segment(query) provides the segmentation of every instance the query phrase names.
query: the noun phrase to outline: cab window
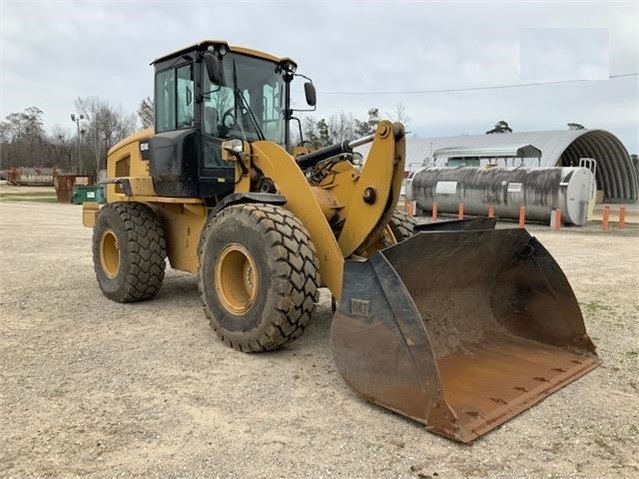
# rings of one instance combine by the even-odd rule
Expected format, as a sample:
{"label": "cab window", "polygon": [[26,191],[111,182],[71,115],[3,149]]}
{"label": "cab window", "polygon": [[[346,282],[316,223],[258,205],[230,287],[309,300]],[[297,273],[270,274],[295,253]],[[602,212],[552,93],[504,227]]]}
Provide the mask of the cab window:
{"label": "cab window", "polygon": [[155,131],[159,133],[173,130],[194,127],[194,86],[192,70],[192,65],[188,64],[178,68],[163,71],[156,73],[155,98]]}
{"label": "cab window", "polygon": [[187,65],[177,69],[177,129],[193,127],[194,121],[193,81],[191,65]]}

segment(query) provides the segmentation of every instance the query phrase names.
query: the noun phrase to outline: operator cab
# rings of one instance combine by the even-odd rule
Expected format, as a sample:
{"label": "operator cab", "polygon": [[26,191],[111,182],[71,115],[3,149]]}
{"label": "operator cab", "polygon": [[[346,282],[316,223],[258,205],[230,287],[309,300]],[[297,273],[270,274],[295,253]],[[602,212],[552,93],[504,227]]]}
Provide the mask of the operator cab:
{"label": "operator cab", "polygon": [[[146,145],[141,142],[141,150],[147,149],[156,193],[161,196],[207,198],[229,194],[234,190],[235,176],[235,163],[222,160],[221,142],[236,138],[247,141],[267,140],[287,148],[289,143],[289,123],[292,113],[290,106],[290,84],[295,74],[296,64],[288,58],[278,58],[265,53],[234,46],[218,41],[204,41],[153,61],[155,69],[155,134]],[[311,82],[304,86],[309,102],[315,104],[315,91]]]}

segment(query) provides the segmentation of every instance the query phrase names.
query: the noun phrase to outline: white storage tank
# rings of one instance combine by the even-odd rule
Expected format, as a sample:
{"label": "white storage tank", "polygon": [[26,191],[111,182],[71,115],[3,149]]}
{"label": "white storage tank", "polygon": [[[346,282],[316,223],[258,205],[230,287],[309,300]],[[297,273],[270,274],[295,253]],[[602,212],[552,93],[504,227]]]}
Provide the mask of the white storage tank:
{"label": "white storage tank", "polygon": [[489,207],[493,206],[497,216],[507,218],[518,218],[520,207],[525,206],[527,220],[549,222],[552,211],[558,208],[562,210],[562,221],[567,224],[583,225],[586,221],[589,201],[594,201],[595,189],[594,175],[588,168],[578,167],[470,167],[428,167],[413,174],[407,181],[406,194],[408,200],[416,201],[417,207],[422,210],[432,210],[433,201],[437,203],[438,211],[444,213],[457,213],[460,202],[464,204],[464,212],[471,215],[486,215]]}

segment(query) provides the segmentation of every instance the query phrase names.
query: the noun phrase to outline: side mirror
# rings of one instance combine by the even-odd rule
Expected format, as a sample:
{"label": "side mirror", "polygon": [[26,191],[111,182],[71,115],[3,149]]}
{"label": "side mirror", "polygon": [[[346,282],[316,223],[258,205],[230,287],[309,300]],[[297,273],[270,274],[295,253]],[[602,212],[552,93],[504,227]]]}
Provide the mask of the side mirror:
{"label": "side mirror", "polygon": [[309,82],[305,82],[304,85],[304,89],[305,93],[306,101],[308,105],[313,107],[316,106],[316,91],[314,86],[313,83]]}
{"label": "side mirror", "polygon": [[221,63],[219,59],[216,55],[208,51],[203,53],[203,57],[206,67],[209,79],[212,84],[220,85],[221,81]]}

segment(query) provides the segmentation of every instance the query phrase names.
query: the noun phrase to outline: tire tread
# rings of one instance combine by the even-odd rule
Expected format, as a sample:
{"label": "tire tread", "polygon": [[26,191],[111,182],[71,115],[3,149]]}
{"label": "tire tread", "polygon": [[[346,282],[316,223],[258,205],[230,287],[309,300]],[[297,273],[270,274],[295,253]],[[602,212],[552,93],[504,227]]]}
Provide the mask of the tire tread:
{"label": "tire tread", "polygon": [[[111,209],[119,218],[126,234],[128,256],[120,261],[130,263],[129,271],[124,280],[124,286],[115,292],[105,291],[101,284],[102,290],[107,297],[118,302],[124,303],[141,301],[154,298],[158,294],[163,282],[166,265],[166,245],[163,230],[155,214],[151,208],[143,203],[129,202],[117,202],[106,205],[103,209]],[[100,284],[101,267],[99,248],[100,239],[95,229],[93,241],[94,268]]]}
{"label": "tire tread", "polygon": [[403,211],[396,210],[393,214],[389,223],[392,232],[397,242],[400,242],[414,235],[414,229],[417,224],[416,220]]}
{"label": "tire tread", "polygon": [[231,340],[218,325],[206,304],[202,274],[198,275],[198,283],[205,314],[219,338],[230,347],[245,352],[260,352],[276,349],[300,336],[304,331],[313,314],[319,295],[318,289],[320,284],[319,267],[314,248],[306,229],[298,219],[289,211],[279,206],[266,204],[243,204],[228,207],[209,220],[202,235],[199,252],[201,259],[203,256],[204,238],[214,231],[219,221],[229,215],[246,215],[261,229],[275,263],[273,284],[279,297],[275,302],[275,312],[265,312],[270,318],[264,326],[247,332],[245,340],[238,340],[237,335]]}

